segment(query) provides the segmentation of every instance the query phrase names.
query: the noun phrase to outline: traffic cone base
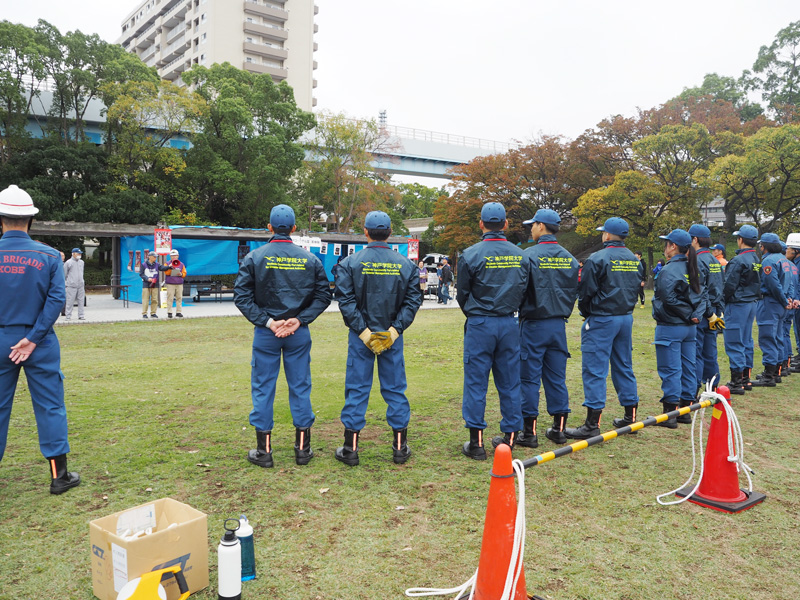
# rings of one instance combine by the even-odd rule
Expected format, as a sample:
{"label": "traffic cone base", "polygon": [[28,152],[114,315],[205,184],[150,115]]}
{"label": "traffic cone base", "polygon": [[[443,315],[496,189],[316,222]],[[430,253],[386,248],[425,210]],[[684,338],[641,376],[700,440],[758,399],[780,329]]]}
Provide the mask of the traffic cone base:
{"label": "traffic cone base", "polygon": [[[748,509],[764,501],[766,497],[765,494],[756,491],[748,492],[744,490],[740,490],[743,500],[734,502],[728,502],[704,498],[696,493],[689,498],[688,501],[698,505],[722,512],[729,513],[738,513]],[[676,492],[676,496],[681,497],[685,497],[691,493],[695,485],[689,485]]]}

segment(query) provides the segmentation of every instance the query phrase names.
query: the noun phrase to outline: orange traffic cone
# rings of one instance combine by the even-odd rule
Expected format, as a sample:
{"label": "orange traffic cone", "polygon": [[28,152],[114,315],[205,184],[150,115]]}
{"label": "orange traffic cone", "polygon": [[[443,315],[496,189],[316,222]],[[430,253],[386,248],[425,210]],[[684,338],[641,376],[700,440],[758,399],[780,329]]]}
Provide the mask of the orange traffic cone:
{"label": "orange traffic cone", "polygon": [[[748,492],[740,489],[737,464],[728,460],[728,414],[724,403],[714,405],[706,449],[702,479],[697,490],[687,501],[716,510],[729,513],[737,513],[748,509],[764,500],[767,496],[758,492]],[[684,497],[690,494],[695,485],[689,485],[676,492],[677,496]],[[730,390],[725,386],[720,386],[716,391],[730,402]]]}
{"label": "orange traffic cone", "polygon": [[[481,551],[473,600],[495,600],[501,597],[504,589],[514,544],[514,534],[517,506],[511,448],[505,444],[500,444],[495,450]],[[528,600],[525,582],[524,571],[521,571],[512,600]]]}

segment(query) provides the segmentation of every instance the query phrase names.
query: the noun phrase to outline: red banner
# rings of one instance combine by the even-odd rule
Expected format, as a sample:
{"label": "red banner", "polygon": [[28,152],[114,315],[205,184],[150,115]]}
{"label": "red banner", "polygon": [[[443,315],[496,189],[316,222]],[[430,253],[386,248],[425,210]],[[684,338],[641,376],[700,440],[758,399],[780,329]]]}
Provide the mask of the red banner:
{"label": "red banner", "polygon": [[419,260],[419,239],[408,239],[408,259],[415,261]]}

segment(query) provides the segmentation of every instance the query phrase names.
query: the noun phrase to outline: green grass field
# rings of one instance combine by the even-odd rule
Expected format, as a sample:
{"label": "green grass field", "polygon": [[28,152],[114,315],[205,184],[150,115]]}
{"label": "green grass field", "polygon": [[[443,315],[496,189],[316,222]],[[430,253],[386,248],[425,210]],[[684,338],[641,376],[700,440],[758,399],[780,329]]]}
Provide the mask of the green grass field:
{"label": "green grass field", "polygon": [[[403,597],[404,589],[415,586],[451,587],[469,578],[478,563],[491,463],[465,459],[458,450],[467,437],[460,414],[463,316],[456,310],[422,311],[406,335],[406,360],[412,416],[408,439],[414,454],[405,466],[391,463],[391,434],[376,383],[361,443],[361,466],[350,468],[332,458],[344,431],[338,419],[343,400],[347,332],[338,314],[325,314],[312,325],[315,424],[312,443],[316,456],[308,467],[296,467],[293,458],[294,435],[282,375],[276,402],[275,469],[259,469],[243,459],[256,440],[248,421],[251,326],[242,318],[199,319],[176,322],[101,324],[59,328],[71,435],[70,468],[79,472],[84,483],[60,497],[48,494],[48,466],[39,453],[34,419],[24,378],[18,388],[6,454],[0,466],[0,599],[92,599],[88,521],[161,497],[172,497],[209,514],[210,587],[191,598],[216,599],[216,549],[224,518],[246,513],[254,526],[258,579],[244,584],[243,598],[372,600]],[[763,504],[734,516],[686,504],[662,508],[654,497],[682,485],[691,470],[689,425],[675,431],[654,427],[526,471],[528,533],[525,562],[528,591],[552,599],[794,599],[800,595],[800,529],[800,469],[798,462],[800,376],[793,376],[777,387],[734,398],[747,443],[745,461],[755,470],[755,487],[769,496]],[[660,392],[652,343],[654,325],[648,310],[635,310],[634,366],[639,382],[640,415],[656,414]],[[567,325],[572,357],[567,370],[575,426],[583,419],[578,317]],[[487,434],[498,433],[497,393],[490,387]],[[539,449],[517,449],[514,456],[524,459],[556,447],[542,436]],[[623,413],[612,394],[603,422]]]}

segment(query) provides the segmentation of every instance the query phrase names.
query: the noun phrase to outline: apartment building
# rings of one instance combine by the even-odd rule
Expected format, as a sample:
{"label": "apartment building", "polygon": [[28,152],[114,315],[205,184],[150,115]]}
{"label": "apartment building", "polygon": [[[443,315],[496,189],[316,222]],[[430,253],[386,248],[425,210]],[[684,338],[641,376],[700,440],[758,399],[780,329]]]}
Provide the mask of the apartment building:
{"label": "apartment building", "polygon": [[317,84],[313,74],[317,66],[314,56],[317,46],[313,39],[318,27],[313,20],[319,9],[312,0],[143,0],[122,22],[122,34],[117,42],[127,50],[136,54],[149,66],[155,66],[163,79],[179,82],[181,74],[196,64],[207,65],[226,62],[251,72],[268,74],[277,82],[286,80],[292,87],[299,108],[310,111],[317,103],[312,93]]}

